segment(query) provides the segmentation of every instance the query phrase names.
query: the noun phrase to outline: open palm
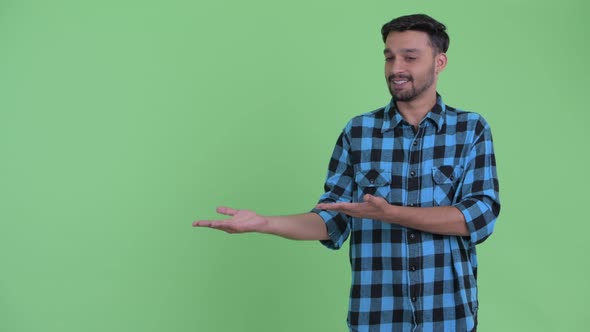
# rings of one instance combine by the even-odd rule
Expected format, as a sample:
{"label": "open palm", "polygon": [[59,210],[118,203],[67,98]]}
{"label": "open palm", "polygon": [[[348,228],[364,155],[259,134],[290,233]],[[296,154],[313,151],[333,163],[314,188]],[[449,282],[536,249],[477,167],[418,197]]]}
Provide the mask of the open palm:
{"label": "open palm", "polygon": [[217,207],[217,212],[221,214],[231,216],[231,219],[221,220],[202,220],[194,222],[192,226],[199,227],[207,227],[221,230],[230,233],[261,232],[263,231],[268,224],[268,219],[252,211],[248,210],[238,210],[227,207]]}

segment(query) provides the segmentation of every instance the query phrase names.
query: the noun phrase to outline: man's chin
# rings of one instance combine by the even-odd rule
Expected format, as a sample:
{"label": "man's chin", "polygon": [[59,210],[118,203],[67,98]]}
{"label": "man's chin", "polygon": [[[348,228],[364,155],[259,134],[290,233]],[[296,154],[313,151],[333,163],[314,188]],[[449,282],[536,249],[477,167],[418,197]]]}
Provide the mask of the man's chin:
{"label": "man's chin", "polygon": [[395,93],[392,91],[390,91],[391,94],[394,100],[402,102],[407,102],[411,101],[416,97],[413,95],[407,94],[403,94]]}
{"label": "man's chin", "polygon": [[401,89],[396,90],[393,86],[389,86],[389,91],[393,98],[397,101],[401,101],[403,102],[410,101],[415,97],[412,92],[413,92],[412,89],[408,89],[408,87]]}

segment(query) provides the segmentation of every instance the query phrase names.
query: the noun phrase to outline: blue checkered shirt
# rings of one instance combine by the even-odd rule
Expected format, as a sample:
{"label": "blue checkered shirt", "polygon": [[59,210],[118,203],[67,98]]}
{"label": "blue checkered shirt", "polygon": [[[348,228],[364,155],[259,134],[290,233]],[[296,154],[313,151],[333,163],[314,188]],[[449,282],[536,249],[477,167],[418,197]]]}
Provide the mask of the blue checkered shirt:
{"label": "blue checkered shirt", "polygon": [[359,202],[366,193],[382,197],[394,205],[416,207],[454,206],[464,214],[470,237],[438,235],[371,219],[355,218],[333,211],[315,210],[325,221],[330,239],[322,243],[329,248],[339,249],[350,236],[350,259],[352,271],[348,324],[351,331],[471,331],[475,329],[478,306],[476,277],[477,265],[475,245],[481,243],[492,233],[500,208],[495,161],[490,127],[479,114],[459,110],[444,104],[441,97],[437,95],[437,103],[416,129],[404,120],[393,101],[386,107],[352,118],[339,137],[330,161],[324,193],[319,202]]}

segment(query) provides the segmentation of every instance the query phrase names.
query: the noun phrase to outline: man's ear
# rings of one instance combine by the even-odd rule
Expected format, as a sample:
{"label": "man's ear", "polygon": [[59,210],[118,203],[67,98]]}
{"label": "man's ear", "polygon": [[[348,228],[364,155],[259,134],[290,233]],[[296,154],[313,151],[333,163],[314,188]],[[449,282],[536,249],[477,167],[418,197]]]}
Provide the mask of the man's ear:
{"label": "man's ear", "polygon": [[448,60],[446,53],[440,53],[435,56],[435,70],[437,74],[443,71],[446,67]]}

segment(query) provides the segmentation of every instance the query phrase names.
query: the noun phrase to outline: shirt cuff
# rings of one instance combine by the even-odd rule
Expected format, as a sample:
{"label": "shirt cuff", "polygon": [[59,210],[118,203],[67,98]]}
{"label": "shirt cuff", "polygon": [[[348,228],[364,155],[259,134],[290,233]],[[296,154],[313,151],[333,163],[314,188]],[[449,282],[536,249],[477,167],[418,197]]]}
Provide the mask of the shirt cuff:
{"label": "shirt cuff", "polygon": [[470,236],[470,241],[474,244],[478,244],[484,241],[486,238],[490,236],[494,227],[496,217],[492,212],[490,207],[483,201],[475,199],[468,199],[453,205],[463,214]]}
{"label": "shirt cuff", "polygon": [[336,250],[341,248],[348,235],[348,224],[341,214],[337,212],[317,209],[314,209],[310,211],[317,214],[323,219],[326,226],[329,240],[322,240],[319,242],[328,248]]}

